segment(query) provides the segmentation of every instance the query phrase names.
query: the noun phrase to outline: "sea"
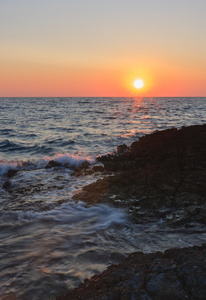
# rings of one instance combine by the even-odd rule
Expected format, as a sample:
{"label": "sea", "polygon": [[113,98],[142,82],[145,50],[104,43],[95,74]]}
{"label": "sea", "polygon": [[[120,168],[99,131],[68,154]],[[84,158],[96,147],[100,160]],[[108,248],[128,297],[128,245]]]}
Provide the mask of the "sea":
{"label": "sea", "polygon": [[[41,299],[52,299],[72,288],[76,287],[87,278],[104,270],[108,265],[119,262],[130,253],[136,251],[150,252],[161,251],[173,247],[183,247],[201,244],[206,241],[206,228],[197,224],[190,228],[170,228],[160,220],[156,223],[140,224],[133,224],[127,210],[104,204],[89,205],[83,201],[74,201],[73,196],[81,191],[82,187],[101,178],[101,173],[78,176],[74,176],[74,170],[86,161],[95,166],[97,156],[114,152],[119,145],[124,144],[129,145],[143,136],[161,130],[206,123],[206,98],[89,98],[0,98],[0,288],[0,299],[34,300]],[[46,167],[53,160],[60,164],[51,168]]]}

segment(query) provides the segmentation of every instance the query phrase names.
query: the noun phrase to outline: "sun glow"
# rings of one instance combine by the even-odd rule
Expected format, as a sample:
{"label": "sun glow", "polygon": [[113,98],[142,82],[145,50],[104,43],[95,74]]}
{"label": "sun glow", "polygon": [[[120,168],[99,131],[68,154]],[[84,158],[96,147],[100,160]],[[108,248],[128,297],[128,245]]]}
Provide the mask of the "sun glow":
{"label": "sun glow", "polygon": [[144,83],[142,79],[136,79],[133,84],[134,84],[134,87],[138,89],[141,89],[144,85]]}

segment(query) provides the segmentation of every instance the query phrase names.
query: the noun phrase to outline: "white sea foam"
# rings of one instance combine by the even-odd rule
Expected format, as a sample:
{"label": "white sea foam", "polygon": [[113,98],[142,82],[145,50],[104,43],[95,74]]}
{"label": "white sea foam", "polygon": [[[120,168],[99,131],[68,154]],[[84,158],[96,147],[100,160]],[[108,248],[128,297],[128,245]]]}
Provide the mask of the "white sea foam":
{"label": "white sea foam", "polygon": [[10,169],[14,169],[14,170],[18,168],[22,167],[22,162],[20,161],[12,161],[0,160],[0,174],[1,176],[7,173]]}
{"label": "white sea foam", "polygon": [[67,164],[69,166],[73,168],[77,168],[78,167],[83,163],[85,162],[94,163],[95,159],[90,156],[83,155],[79,154],[70,154],[68,153],[64,154],[58,153],[51,157],[47,156],[46,156],[42,159],[48,162],[52,160],[56,162],[60,163],[63,165]]}
{"label": "white sea foam", "polygon": [[95,162],[95,159],[90,156],[83,155],[79,154],[70,154],[68,153],[64,154],[58,153],[53,156],[46,156],[39,160],[35,160],[29,161],[31,160],[25,161],[12,161],[0,160],[0,176],[4,175],[11,169],[19,169],[23,168],[24,169],[35,169],[44,168],[47,164],[48,162],[53,160],[54,161],[60,163],[64,166],[65,165],[69,166],[67,167],[75,168],[79,167],[82,163],[87,162],[91,164]]}

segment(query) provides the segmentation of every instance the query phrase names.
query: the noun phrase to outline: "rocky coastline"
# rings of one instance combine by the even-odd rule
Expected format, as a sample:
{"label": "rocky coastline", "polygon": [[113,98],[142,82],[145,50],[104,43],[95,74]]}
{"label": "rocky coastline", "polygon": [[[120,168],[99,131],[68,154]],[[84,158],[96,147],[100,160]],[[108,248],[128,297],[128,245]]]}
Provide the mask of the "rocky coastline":
{"label": "rocky coastline", "polygon": [[[171,227],[179,226],[192,227],[198,224],[205,226],[206,222],[206,125],[197,125],[178,129],[174,128],[158,132],[142,137],[130,146],[122,145],[118,147],[115,153],[98,157],[99,165],[92,168],[86,164],[77,169],[74,174],[78,176],[97,172],[102,174],[103,178],[83,188],[81,193],[75,195],[74,200],[81,200],[91,204],[102,202],[127,209],[134,223],[156,222],[160,220]],[[157,300],[196,299],[202,300],[206,298],[206,243],[200,247],[196,246],[182,249],[172,249],[161,252],[146,254],[140,252],[132,254],[117,265],[112,265],[102,273],[86,280],[77,289],[69,290],[67,294],[57,297],[56,300],[77,299],[100,299],[104,300],[123,299]]]}
{"label": "rocky coastline", "polygon": [[126,300],[130,299],[143,300],[171,300],[182,300],[186,299],[193,300],[205,300],[206,292],[206,243],[200,247],[194,247],[179,249],[173,249],[167,250],[163,253],[159,252],[149,254],[145,254],[141,252],[133,253],[117,265],[112,265],[100,274],[94,276],[90,279],[86,279],[79,287],[68,291],[67,293],[56,298],[58,300],[76,300],[80,299],[84,300],[88,299],[103,300]]}
{"label": "rocky coastline", "polygon": [[[118,147],[116,152],[108,155],[98,157],[97,160],[105,166],[96,166],[94,170],[104,174],[104,178],[84,187],[81,192],[73,197],[77,200],[85,201],[90,204],[102,202],[106,203],[119,207],[125,207],[130,212],[134,222],[139,223],[155,221],[161,219],[171,225],[177,226],[181,225],[190,226],[195,222],[206,224],[206,207],[205,203],[206,197],[206,125],[197,125],[195,126],[185,127],[179,130],[175,128],[157,132],[152,134],[141,137],[139,141],[135,142],[129,147],[122,145]],[[91,171],[88,166],[76,170],[75,174],[80,175]]]}

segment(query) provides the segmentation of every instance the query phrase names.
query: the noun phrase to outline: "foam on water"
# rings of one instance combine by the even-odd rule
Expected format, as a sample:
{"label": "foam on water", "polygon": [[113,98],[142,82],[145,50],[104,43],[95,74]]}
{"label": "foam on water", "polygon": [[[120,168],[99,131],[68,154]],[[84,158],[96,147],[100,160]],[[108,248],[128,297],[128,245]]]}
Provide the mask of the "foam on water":
{"label": "foam on water", "polygon": [[75,203],[71,202],[63,204],[57,208],[46,212],[22,211],[8,211],[0,213],[0,238],[5,241],[1,245],[1,250],[0,255],[1,259],[0,272],[0,290],[5,295],[9,291],[13,291],[17,297],[31,300],[42,299],[46,300],[53,298],[57,295],[65,292],[69,288],[76,286],[85,279],[104,270],[110,263],[117,263],[127,255],[132,252],[137,251],[142,251],[146,252],[161,251],[171,247],[181,247],[190,246],[194,244],[200,245],[206,238],[206,233],[204,228],[199,228],[197,236],[197,230],[193,229],[184,229],[183,233],[181,228],[174,230],[163,225],[157,224],[134,225],[130,222],[126,213],[120,209],[101,204],[93,206],[89,206],[82,202]]}
{"label": "foam on water", "polygon": [[[29,299],[49,299],[53,296],[65,291],[67,287],[75,286],[86,277],[101,271],[111,262],[110,257],[112,251],[119,251],[111,239],[110,235],[105,236],[105,230],[112,230],[117,231],[129,225],[127,216],[124,212],[105,205],[87,206],[83,202],[75,203],[65,204],[53,210],[41,213],[29,211],[25,212],[21,211],[13,211],[1,212],[0,227],[0,236],[5,242],[1,246],[1,258],[3,258],[0,268],[0,289],[4,294],[10,290],[14,291],[17,296]],[[56,284],[51,289],[47,290],[51,282]]]}
{"label": "foam on water", "polygon": [[66,153],[64,154],[58,153],[52,156],[45,156],[41,159],[37,160],[19,161],[14,161],[0,160],[0,176],[5,175],[11,169],[18,170],[22,169],[29,170],[27,169],[43,168],[49,163],[47,162],[53,161],[57,162],[65,166],[75,169],[85,162],[87,162],[91,164],[95,162],[95,159],[91,156],[86,156],[82,154],[72,154]]}
{"label": "foam on water", "polygon": [[58,153],[51,157],[46,156],[42,158],[44,159],[42,160],[49,161],[54,160],[54,161],[62,164],[63,165],[68,165],[69,167],[76,168],[78,167],[85,162],[94,163],[95,159],[90,156],[86,156],[79,154],[71,154],[67,153],[63,154]]}
{"label": "foam on water", "polygon": [[10,220],[10,222],[14,221],[14,223],[17,221],[23,224],[28,223],[45,221],[60,222],[70,224],[71,226],[75,226],[81,222],[85,222],[86,226],[81,228],[85,228],[85,234],[88,234],[88,229],[90,233],[91,233],[101,229],[102,230],[106,229],[114,224],[127,224],[128,218],[124,211],[109,206],[104,204],[100,204],[93,206],[89,206],[84,202],[80,201],[77,203],[69,201],[71,202],[68,204],[63,204],[57,208],[46,212],[22,211],[22,210],[1,212],[1,216],[0,225],[1,226]]}
{"label": "foam on water", "polygon": [[22,167],[22,162],[20,161],[10,161],[0,160],[0,174],[1,176],[7,173],[9,173],[7,172],[11,169],[15,169],[14,170],[18,168]]}

